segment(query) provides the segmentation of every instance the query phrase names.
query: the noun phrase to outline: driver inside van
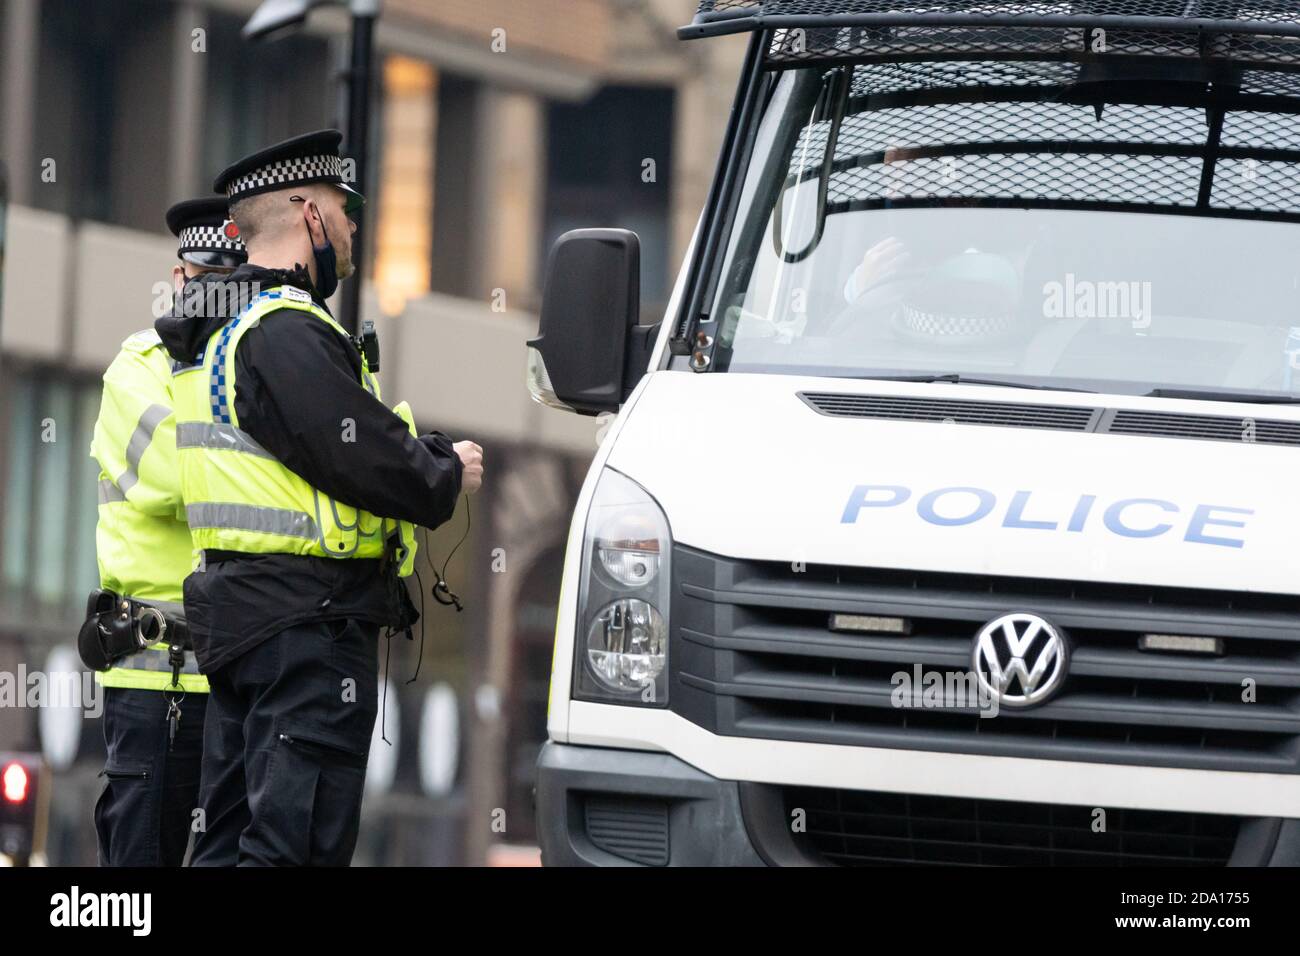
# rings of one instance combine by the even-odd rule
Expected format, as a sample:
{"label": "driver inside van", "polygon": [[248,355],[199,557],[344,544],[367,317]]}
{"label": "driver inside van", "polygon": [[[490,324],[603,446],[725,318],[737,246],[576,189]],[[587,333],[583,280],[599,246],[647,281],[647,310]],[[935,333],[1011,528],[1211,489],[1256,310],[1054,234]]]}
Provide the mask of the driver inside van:
{"label": "driver inside van", "polygon": [[929,249],[929,255],[914,254],[907,241],[891,235],[871,245],[844,285],[844,299],[851,306],[831,328],[829,334],[853,334],[852,326],[871,320],[867,316],[887,317],[894,332],[916,342],[968,345],[983,344],[998,340],[1018,330],[1022,307],[1030,293],[1023,288],[1024,268],[1033,248],[1032,241],[1006,254],[971,244],[954,252],[951,243],[941,250]]}

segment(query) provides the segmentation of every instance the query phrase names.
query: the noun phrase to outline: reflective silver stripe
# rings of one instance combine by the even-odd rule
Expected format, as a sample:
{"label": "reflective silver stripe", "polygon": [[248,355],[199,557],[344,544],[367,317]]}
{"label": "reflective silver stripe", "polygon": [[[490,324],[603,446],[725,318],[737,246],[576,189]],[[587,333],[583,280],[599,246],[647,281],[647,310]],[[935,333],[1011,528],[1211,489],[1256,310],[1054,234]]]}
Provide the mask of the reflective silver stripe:
{"label": "reflective silver stripe", "polygon": [[[353,536],[351,548],[344,548],[340,540],[340,550],[333,549],[325,538],[324,534],[320,533],[317,537],[317,542],[327,555],[337,558],[349,558],[358,550],[360,543],[360,536]],[[317,521],[323,523],[321,516],[321,493],[314,489],[314,504]],[[327,499],[333,508],[334,503],[332,499]],[[337,509],[335,513],[337,518]]]}
{"label": "reflective silver stripe", "polygon": [[104,504],[126,501],[126,497],[116,484],[109,479],[99,479],[98,486],[98,504]]}
{"label": "reflective silver stripe", "polygon": [[127,470],[119,477],[117,485],[124,493],[130,490],[138,481],[138,470],[140,462],[152,440],[153,434],[158,426],[172,411],[166,406],[155,404],[150,406],[143,412],[129,441],[126,450]]}
{"label": "reflective silver stripe", "polygon": [[317,525],[311,516],[305,513],[289,510],[228,503],[203,502],[186,505],[187,520],[191,529],[227,529],[263,533],[269,533],[314,540],[318,538]]}
{"label": "reflective silver stripe", "polygon": [[178,424],[176,440],[178,449],[187,448],[204,448],[208,449],[237,451],[273,460],[277,460],[250,436],[232,425],[214,422],[184,422]]}

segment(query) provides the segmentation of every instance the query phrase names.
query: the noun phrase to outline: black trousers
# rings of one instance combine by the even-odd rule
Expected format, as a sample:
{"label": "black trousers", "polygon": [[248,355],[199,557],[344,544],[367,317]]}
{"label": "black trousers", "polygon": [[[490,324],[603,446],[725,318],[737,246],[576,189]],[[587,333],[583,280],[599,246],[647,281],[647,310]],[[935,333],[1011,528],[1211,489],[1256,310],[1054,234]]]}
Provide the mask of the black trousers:
{"label": "black trousers", "polygon": [[207,694],[188,693],[181,702],[182,715],[174,742],[169,748],[168,705],[165,693],[151,690],[104,688],[105,704],[103,723],[107,753],[105,770],[106,785],[93,811],[101,866],[179,866],[183,861],[198,800]]}
{"label": "black trousers", "polygon": [[367,760],[377,707],[378,626],[346,620],[303,624],[281,631],[209,674],[211,698],[205,736],[200,803],[204,816],[192,859],[193,866],[349,865],[356,844]]}

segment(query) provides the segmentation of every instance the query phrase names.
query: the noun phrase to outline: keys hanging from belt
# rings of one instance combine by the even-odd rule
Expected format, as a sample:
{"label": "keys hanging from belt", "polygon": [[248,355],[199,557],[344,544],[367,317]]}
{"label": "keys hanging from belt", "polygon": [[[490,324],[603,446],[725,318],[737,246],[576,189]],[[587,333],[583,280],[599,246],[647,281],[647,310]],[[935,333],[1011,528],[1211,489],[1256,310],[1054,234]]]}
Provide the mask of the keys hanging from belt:
{"label": "keys hanging from belt", "polygon": [[[181,643],[173,643],[169,646],[168,659],[172,669],[172,679],[170,687],[165,692],[168,703],[167,721],[169,725],[168,732],[169,751],[173,748],[182,713],[180,705],[185,696],[185,692],[180,688],[179,681],[180,672],[185,663],[185,653]],[[180,691],[178,695],[173,691]]]}
{"label": "keys hanging from belt", "polygon": [[185,695],[183,691],[178,697],[167,691],[166,695],[168,703],[167,721],[169,725],[168,732],[168,748],[170,752],[173,748],[182,714],[181,705]]}

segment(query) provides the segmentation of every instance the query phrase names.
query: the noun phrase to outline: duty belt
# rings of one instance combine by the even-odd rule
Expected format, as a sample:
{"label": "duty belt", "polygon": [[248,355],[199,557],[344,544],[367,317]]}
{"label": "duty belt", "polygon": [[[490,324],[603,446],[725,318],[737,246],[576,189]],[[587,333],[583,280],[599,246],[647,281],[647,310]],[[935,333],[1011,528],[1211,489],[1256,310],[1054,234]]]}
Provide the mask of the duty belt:
{"label": "duty belt", "polygon": [[[149,646],[146,650],[125,657],[113,662],[112,666],[116,669],[152,672],[173,672],[173,665],[169,660],[169,645],[165,643],[158,643]],[[185,653],[185,661],[177,673],[184,675],[195,675],[200,674],[197,661],[192,653]]]}
{"label": "duty belt", "polygon": [[138,669],[181,670],[177,660],[183,662],[183,651],[191,648],[190,632],[180,605],[164,602],[143,602],[102,588],[90,593],[86,618],[79,635],[78,646],[83,661],[91,670],[102,671],[114,666],[138,666],[133,662],[128,665],[124,658],[155,656],[143,653],[157,644],[171,651],[166,667],[141,663]]}

